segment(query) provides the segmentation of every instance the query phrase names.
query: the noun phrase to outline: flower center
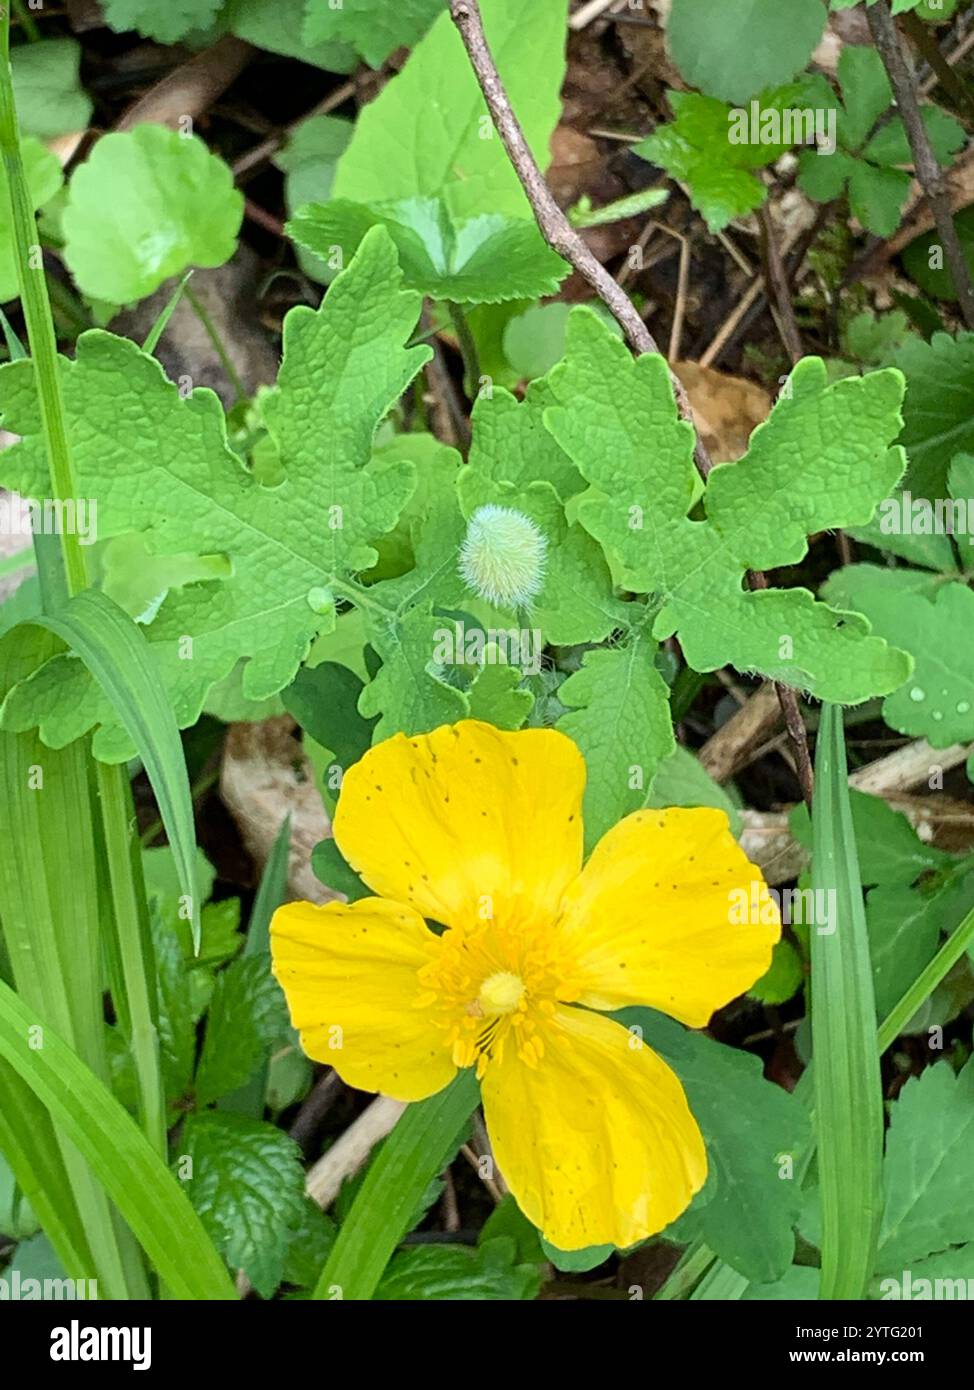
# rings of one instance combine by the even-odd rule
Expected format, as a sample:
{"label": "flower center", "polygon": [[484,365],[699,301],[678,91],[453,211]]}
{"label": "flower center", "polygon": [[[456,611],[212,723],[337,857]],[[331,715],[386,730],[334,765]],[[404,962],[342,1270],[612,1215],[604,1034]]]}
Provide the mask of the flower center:
{"label": "flower center", "polygon": [[485,1015],[492,1016],[510,1014],[517,1008],[525,994],[525,985],[519,976],[509,971],[497,971],[486,978],[481,985],[478,997],[478,1001]]}
{"label": "flower center", "polygon": [[570,959],[566,959],[556,933],[528,932],[521,925],[493,920],[475,928],[457,927],[444,932],[438,957],[420,970],[421,989],[414,1006],[429,1011],[432,1023],[444,1031],[444,1042],[458,1067],[476,1066],[479,1078],[491,1060],[500,1060],[506,1045],[530,1066],[538,1066],[544,1054],[543,1033],[559,1001],[568,1002],[578,997]]}

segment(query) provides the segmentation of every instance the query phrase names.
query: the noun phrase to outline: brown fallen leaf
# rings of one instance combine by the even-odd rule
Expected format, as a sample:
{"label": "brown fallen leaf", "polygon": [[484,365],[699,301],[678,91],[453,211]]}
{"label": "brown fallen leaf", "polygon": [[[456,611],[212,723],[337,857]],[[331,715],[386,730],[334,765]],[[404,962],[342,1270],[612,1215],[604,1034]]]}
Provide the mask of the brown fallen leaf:
{"label": "brown fallen leaf", "polygon": [[331,827],[312,769],[295,734],[296,723],[288,714],[253,723],[239,723],[229,726],[224,748],[219,791],[237,826],[244,844],[260,870],[264,867],[285,816],[291,814],[291,840],[288,870],[288,898],[321,903],[343,899],[320,882],[310,867],[310,854],[317,842],[331,835]]}
{"label": "brown fallen leaf", "polygon": [[736,461],[745,454],[751,432],[770,414],[772,402],[769,393],[752,381],[691,362],[676,362],[671,367],[685,387],[689,396],[695,421],[714,462]]}

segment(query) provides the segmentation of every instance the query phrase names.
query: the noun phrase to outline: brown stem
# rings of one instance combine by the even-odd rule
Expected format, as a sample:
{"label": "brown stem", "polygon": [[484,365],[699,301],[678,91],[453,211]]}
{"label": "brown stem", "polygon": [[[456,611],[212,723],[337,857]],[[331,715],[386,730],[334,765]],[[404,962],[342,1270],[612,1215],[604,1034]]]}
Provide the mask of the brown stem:
{"label": "brown stem", "polygon": [[951,97],[958,108],[965,111],[969,119],[974,116],[974,99],[965,82],[949,63],[943,53],[932,29],[913,12],[906,12],[899,17],[899,24],[917,50],[930,66],[937,79],[938,85]]}
{"label": "brown stem", "polygon": [[[548,245],[566,260],[589,283],[616,319],[636,353],[659,353],[660,349],[628,296],[601,264],[571,225],[551,194],[526,141],[523,131],[510,103],[487,43],[477,0],[450,0],[451,15],[466,49],[494,123],[531,206],[539,227]],[[682,382],[670,374],[681,417],[693,423],[692,410]],[[712,465],[709,455],[697,434],[695,457],[700,473],[706,478]]]}
{"label": "brown stem", "polygon": [[[610,310],[636,353],[660,353],[660,349],[626,293],[604,268],[565,217],[551,193],[532,154],[510,102],[487,43],[477,0],[449,0],[451,16],[465,47],[493,121],[533,211],[541,233],[548,244],[580,273]],[[794,743],[803,797],[811,801],[812,773],[806,733],[795,691],[785,686],[775,685],[787,729]],[[672,385],[681,416],[695,427],[695,462],[702,477],[707,478],[713,464],[694,424],[690,401],[681,382],[671,373]],[[764,575],[751,575],[751,587],[768,587]]]}
{"label": "brown stem", "polygon": [[941,242],[958,297],[962,316],[968,329],[974,329],[974,284],[953,223],[950,195],[943,171],[933,151],[923,120],[915,88],[915,78],[910,55],[903,50],[887,0],[876,0],[875,4],[867,9],[867,17],[873,39],[890,80],[899,112],[904,124],[913,156],[916,177],[925,194],[935,220]]}
{"label": "brown stem", "polygon": [[759,216],[765,279],[768,299],[776,308],[778,325],[782,340],[793,366],[804,356],[792,299],[789,281],[774,234],[770,215],[766,206],[761,208]]}

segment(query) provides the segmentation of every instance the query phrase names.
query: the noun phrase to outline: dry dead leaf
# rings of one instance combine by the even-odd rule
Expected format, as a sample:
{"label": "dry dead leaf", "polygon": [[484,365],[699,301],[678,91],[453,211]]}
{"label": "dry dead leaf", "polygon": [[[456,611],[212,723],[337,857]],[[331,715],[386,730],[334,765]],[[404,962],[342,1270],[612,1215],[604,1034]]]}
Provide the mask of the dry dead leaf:
{"label": "dry dead leaf", "polygon": [[321,903],[342,899],[318,880],[310,866],[311,851],[319,841],[330,836],[331,826],[310,764],[295,734],[295,720],[285,715],[254,723],[239,723],[229,726],[224,748],[220,782],[221,798],[233,817],[245,846],[262,871],[286,814],[291,816],[291,840],[288,870],[288,898]]}
{"label": "dry dead leaf", "polygon": [[691,362],[676,362],[672,368],[687,390],[693,411],[694,419],[714,462],[735,461],[744,455],[750,435],[755,427],[768,417],[772,403],[769,393],[752,381]]}

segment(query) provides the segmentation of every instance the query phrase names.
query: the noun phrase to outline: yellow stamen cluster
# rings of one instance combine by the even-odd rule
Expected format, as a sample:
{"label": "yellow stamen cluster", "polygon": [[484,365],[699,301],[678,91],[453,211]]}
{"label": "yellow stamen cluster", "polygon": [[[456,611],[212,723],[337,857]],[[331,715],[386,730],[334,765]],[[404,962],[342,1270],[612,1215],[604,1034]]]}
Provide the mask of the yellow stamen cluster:
{"label": "yellow stamen cluster", "polygon": [[535,1068],[544,1054],[543,1023],[553,1015],[557,1001],[570,1001],[577,993],[566,971],[563,953],[554,948],[550,935],[538,936],[490,922],[472,929],[456,928],[445,933],[438,958],[419,972],[425,989],[416,1002],[417,1007],[430,1009],[435,1024],[443,1030],[456,1067],[476,1066],[478,1078],[482,1077],[490,1059],[500,1059],[509,1038],[521,1059]]}

